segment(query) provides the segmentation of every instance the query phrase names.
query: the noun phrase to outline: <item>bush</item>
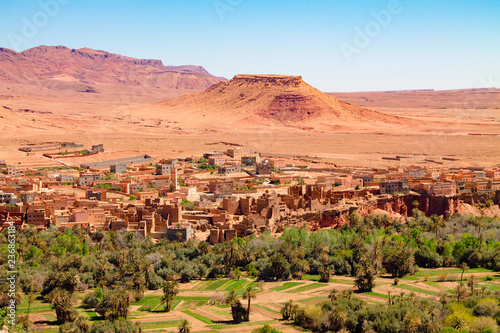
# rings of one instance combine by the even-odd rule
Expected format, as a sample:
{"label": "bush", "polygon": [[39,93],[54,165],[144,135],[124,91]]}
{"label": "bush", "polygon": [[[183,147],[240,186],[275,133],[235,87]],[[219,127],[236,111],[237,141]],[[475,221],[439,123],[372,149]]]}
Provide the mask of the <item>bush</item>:
{"label": "bush", "polygon": [[477,316],[492,317],[496,316],[499,312],[499,302],[497,299],[491,298],[484,298],[478,302],[474,308],[474,314]]}
{"label": "bush", "polygon": [[436,253],[431,251],[429,247],[424,245],[419,249],[415,252],[415,260],[416,264],[420,267],[431,268],[442,267],[443,263],[443,259],[440,255]]}
{"label": "bush", "polygon": [[267,324],[261,328],[254,330],[253,333],[282,333],[282,331],[278,331],[277,329],[273,328]]}
{"label": "bush", "polygon": [[193,279],[196,278],[197,274],[197,272],[192,265],[191,265],[187,267],[180,272],[181,281],[184,282],[188,282]]}
{"label": "bush", "polygon": [[139,310],[140,311],[145,311],[149,312],[153,309],[152,308],[151,304],[146,304],[142,306]]}
{"label": "bush", "polygon": [[97,300],[95,292],[86,293],[82,301],[82,307],[89,309],[91,308],[95,308],[97,305],[99,301],[100,300]]}
{"label": "bush", "polygon": [[155,290],[159,289],[164,283],[166,281],[155,273],[153,272],[147,274],[147,281],[148,289],[151,290]]}
{"label": "bush", "polygon": [[141,331],[139,325],[130,321],[119,320],[117,321],[98,321],[93,324],[91,329],[90,329],[89,333],[138,333]]}

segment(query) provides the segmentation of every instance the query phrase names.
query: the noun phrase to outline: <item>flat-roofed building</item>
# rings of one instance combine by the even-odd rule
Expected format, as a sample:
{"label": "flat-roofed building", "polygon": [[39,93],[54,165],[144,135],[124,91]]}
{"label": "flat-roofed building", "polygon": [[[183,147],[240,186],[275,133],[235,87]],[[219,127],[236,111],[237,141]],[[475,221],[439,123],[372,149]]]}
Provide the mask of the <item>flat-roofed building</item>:
{"label": "flat-roofed building", "polygon": [[386,181],[380,182],[380,192],[383,194],[396,194],[401,193],[405,194],[409,192],[408,180],[406,179],[401,179],[403,180],[395,181]]}
{"label": "flat-roofed building", "polygon": [[241,157],[241,163],[245,165],[252,166],[256,166],[261,160],[259,155],[246,155]]}

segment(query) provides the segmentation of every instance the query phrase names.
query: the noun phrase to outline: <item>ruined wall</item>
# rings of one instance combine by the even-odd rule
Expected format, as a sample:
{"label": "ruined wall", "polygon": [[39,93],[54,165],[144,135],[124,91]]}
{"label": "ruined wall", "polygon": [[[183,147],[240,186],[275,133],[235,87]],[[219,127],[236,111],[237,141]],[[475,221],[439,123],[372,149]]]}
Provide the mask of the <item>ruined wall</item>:
{"label": "ruined wall", "polygon": [[434,214],[442,216],[451,215],[455,213],[463,213],[462,201],[470,204],[484,202],[491,199],[495,204],[499,204],[500,195],[500,191],[476,194],[464,194],[456,196],[448,197],[424,195],[409,195],[367,200],[358,202],[357,205],[345,206],[338,208],[334,208],[319,212],[310,212],[301,216],[300,219],[306,221],[308,226],[312,230],[317,230],[323,228],[335,228],[340,227],[348,222],[347,216],[355,210],[362,218],[377,209],[381,209],[388,212],[389,214],[396,213],[404,217],[411,216],[414,206],[414,202],[418,202],[418,209],[424,212],[428,217]]}

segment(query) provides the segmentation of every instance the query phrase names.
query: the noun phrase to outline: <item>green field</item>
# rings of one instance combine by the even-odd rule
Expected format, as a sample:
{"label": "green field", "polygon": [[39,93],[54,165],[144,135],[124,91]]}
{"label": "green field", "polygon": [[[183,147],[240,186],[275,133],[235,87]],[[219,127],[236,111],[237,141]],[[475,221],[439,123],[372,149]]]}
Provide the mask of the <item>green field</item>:
{"label": "green field", "polygon": [[312,283],[314,284],[309,284],[301,287],[285,291],[288,293],[298,293],[308,291],[314,289],[324,287],[328,285],[325,283]]}
{"label": "green field", "polygon": [[304,282],[285,282],[282,286],[276,287],[270,290],[272,290],[277,292],[281,291],[298,286],[304,284]]}
{"label": "green field", "polygon": [[191,316],[205,323],[209,324],[213,324],[214,322],[210,319],[200,315],[192,312],[188,310],[183,310],[182,312]]}

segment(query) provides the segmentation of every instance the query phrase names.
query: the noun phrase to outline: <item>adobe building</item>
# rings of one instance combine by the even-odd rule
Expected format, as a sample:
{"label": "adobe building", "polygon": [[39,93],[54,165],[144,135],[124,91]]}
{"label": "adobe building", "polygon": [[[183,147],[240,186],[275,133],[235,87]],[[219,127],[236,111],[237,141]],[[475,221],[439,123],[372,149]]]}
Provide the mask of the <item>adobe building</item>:
{"label": "adobe building", "polygon": [[127,171],[127,166],[123,164],[114,164],[110,166],[110,172],[115,173],[126,173]]}
{"label": "adobe building", "polygon": [[20,194],[21,200],[23,203],[23,205],[25,205],[34,201],[34,192],[24,192]]}
{"label": "adobe building", "polygon": [[101,175],[99,174],[81,174],[78,180],[78,185],[81,186],[88,186],[93,183],[93,182],[101,179]]}
{"label": "adobe building", "polygon": [[15,177],[22,176],[24,175],[24,171],[21,170],[13,167],[8,167],[7,170],[7,175],[11,177]]}
{"label": "adobe building", "polygon": [[271,169],[275,169],[277,170],[282,169],[286,167],[286,163],[284,159],[269,159],[269,163],[271,167]]}
{"label": "adobe building", "polygon": [[213,245],[220,243],[223,243],[231,240],[237,236],[236,230],[234,229],[220,229],[216,228],[218,229],[212,229],[210,230],[209,243]]}
{"label": "adobe building", "polygon": [[266,175],[271,174],[273,168],[272,167],[270,163],[266,162],[262,162],[262,163],[257,164],[257,169],[256,167],[257,174],[262,175]]}
{"label": "adobe building", "polygon": [[408,179],[403,179],[399,181],[388,181],[380,182],[380,193],[383,194],[396,194],[400,193],[404,194],[409,193]]}
{"label": "adobe building", "polygon": [[173,167],[177,165],[178,165],[178,163],[176,159],[172,160],[162,161],[165,163],[158,163],[156,166],[156,175],[169,175],[171,172]]}
{"label": "adobe building", "polygon": [[90,151],[90,153],[103,153],[104,151],[103,144],[100,144],[96,145],[92,145],[92,147]]}
{"label": "adobe building", "polygon": [[252,166],[256,166],[259,162],[260,164],[261,159],[259,155],[246,155],[241,157],[241,163],[245,165]]}
{"label": "adobe building", "polygon": [[167,233],[167,239],[171,241],[176,241],[185,242],[193,237],[194,233],[190,223],[188,222],[186,223],[178,223],[177,225],[169,227]]}
{"label": "adobe building", "polygon": [[222,156],[211,156],[208,158],[208,162],[210,165],[221,166],[225,164],[225,158]]}
{"label": "adobe building", "polygon": [[208,159],[211,157],[224,157],[224,154],[221,152],[208,152],[210,153],[205,153],[203,154],[203,158]]}
{"label": "adobe building", "polygon": [[249,149],[240,147],[232,147],[234,148],[229,148],[227,151],[227,155],[233,158],[238,158],[242,156],[251,154],[253,152]]}
{"label": "adobe building", "polygon": [[218,173],[221,174],[228,174],[237,173],[241,172],[241,166],[239,165],[224,165],[220,167],[219,166]]}

